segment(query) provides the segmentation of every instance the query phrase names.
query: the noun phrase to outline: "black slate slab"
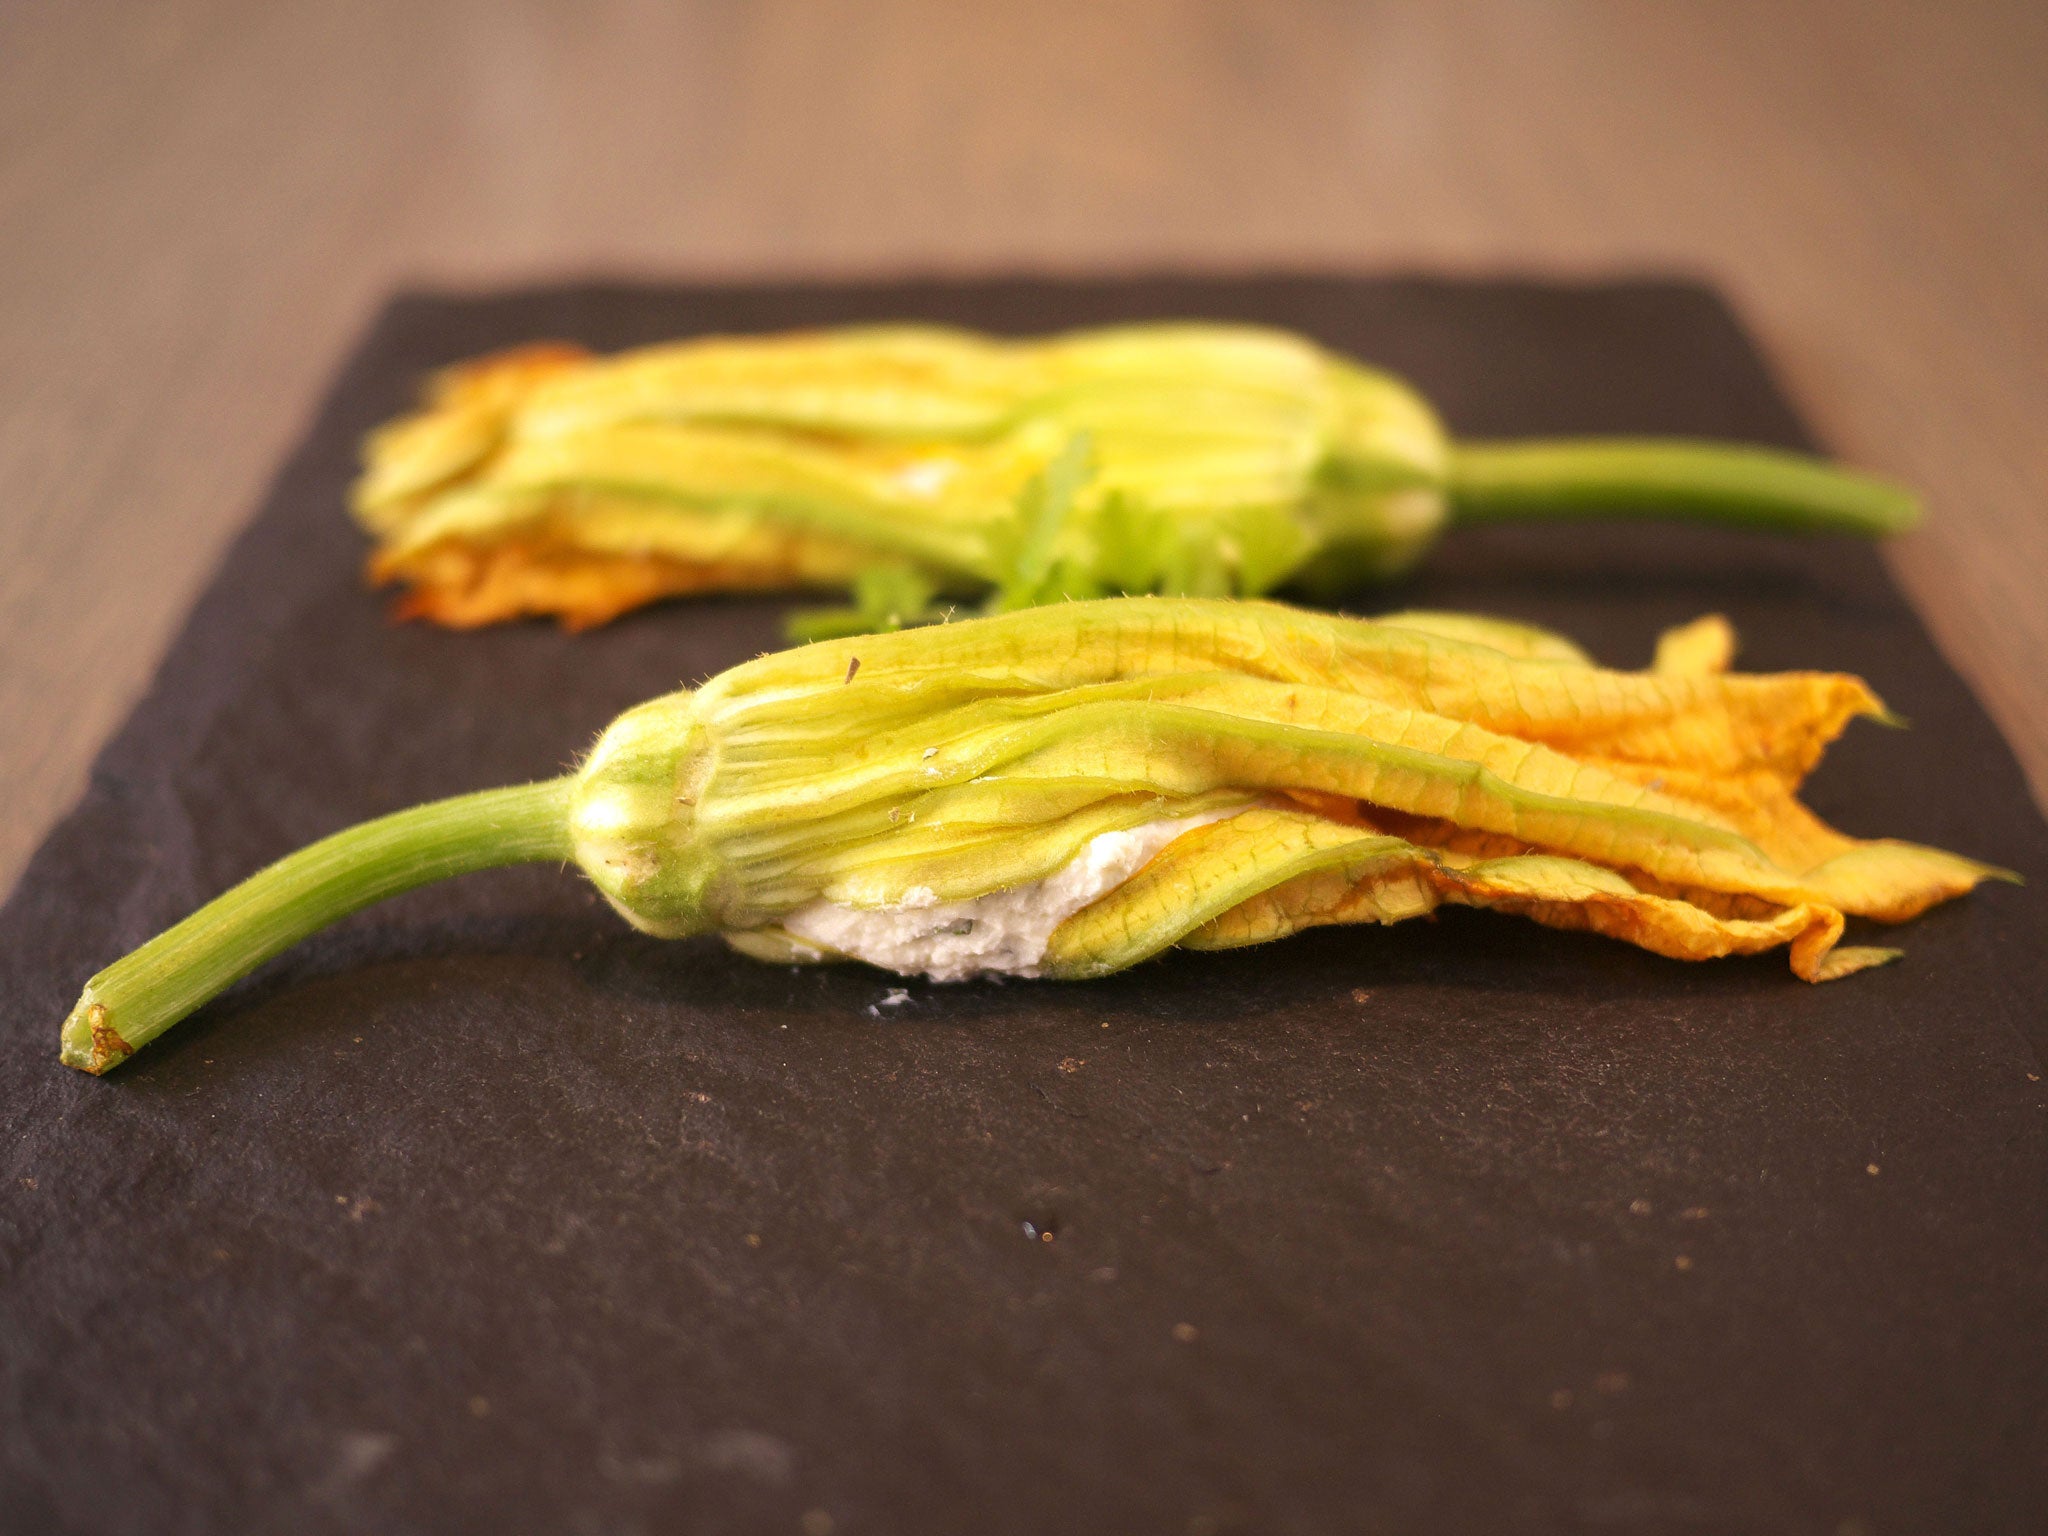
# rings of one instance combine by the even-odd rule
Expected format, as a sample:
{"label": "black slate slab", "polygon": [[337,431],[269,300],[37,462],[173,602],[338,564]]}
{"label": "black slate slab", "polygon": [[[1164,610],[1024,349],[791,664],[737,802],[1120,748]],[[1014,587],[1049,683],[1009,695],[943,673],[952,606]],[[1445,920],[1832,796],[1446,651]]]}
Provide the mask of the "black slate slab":
{"label": "black slate slab", "polygon": [[[1289,324],[1413,376],[1464,432],[1679,431],[1797,444],[1803,434],[1729,313],[1705,290],[1656,282],[1591,288],[1294,278],[706,289],[598,286],[399,299],[379,319],[73,812],[38,854],[0,926],[0,1528],[8,1532],[1315,1532],[2040,1531],[2048,1503],[2048,1091],[2041,1082],[2048,925],[2037,893],[1994,888],[1904,929],[1905,964],[1823,989],[1795,983],[1780,957],[1689,967],[1485,913],[1164,962],[1097,985],[912,986],[907,1006],[873,1010],[892,979],[856,968],[800,973],[628,933],[573,878],[540,868],[475,877],[373,910],[270,967],[104,1082],[56,1066],[55,1027],[87,973],[268,859],[350,821],[432,796],[557,772],[617,709],[776,644],[774,602],[674,604],[574,641],[536,624],[463,637],[384,623],[340,504],[361,431],[406,404],[423,369],[537,335],[612,347],[681,333],[911,315],[1018,331],[1165,314]],[[1864,547],[1679,530],[1579,528],[1460,534],[1389,604],[1478,608],[1564,628],[1610,661],[1640,665],[1660,627],[1718,608],[1737,620],[1750,667],[1837,666],[1866,674],[1916,729],[1857,728],[1815,779],[1814,805],[1852,831],[1911,836],[2048,874],[2048,838],[2009,753]]]}

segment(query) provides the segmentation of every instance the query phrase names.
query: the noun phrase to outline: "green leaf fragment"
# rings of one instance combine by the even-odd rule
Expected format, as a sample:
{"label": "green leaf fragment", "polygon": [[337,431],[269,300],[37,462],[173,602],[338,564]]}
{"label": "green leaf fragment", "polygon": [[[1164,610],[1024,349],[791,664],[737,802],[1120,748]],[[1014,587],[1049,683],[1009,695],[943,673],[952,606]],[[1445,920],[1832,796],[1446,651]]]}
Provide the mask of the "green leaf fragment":
{"label": "green leaf fragment", "polygon": [[789,616],[784,625],[786,637],[795,643],[807,643],[869,633],[888,633],[938,621],[944,613],[932,604],[938,588],[927,576],[905,564],[878,564],[867,567],[856,579],[852,607],[799,610]]}

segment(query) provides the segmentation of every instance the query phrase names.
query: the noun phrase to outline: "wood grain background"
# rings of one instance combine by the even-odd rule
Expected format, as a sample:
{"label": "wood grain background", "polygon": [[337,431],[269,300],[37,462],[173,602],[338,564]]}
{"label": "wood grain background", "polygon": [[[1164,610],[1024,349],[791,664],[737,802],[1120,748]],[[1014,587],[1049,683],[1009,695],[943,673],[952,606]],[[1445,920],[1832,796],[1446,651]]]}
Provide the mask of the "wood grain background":
{"label": "wood grain background", "polygon": [[0,858],[0,890],[66,804],[353,337],[389,289],[404,282],[491,283],[571,275],[751,277],[953,271],[1288,267],[1589,275],[1674,269],[1720,282],[1761,336],[1810,419],[1839,451],[1925,488],[1931,524],[1892,549],[1899,577],[2048,792],[2048,7],[1902,0],[1454,0],[1409,4],[1290,0],[878,0],[871,4],[528,0],[505,3],[17,0],[0,7]]}

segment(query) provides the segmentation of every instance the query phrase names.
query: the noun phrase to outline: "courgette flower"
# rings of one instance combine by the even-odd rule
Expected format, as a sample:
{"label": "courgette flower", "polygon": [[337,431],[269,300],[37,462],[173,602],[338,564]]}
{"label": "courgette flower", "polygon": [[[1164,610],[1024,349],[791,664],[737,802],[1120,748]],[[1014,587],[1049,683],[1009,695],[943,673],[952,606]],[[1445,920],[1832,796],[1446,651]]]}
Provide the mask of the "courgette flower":
{"label": "courgette flower", "polygon": [[460,628],[536,613],[582,628],[666,595],[749,589],[854,589],[855,607],[804,617],[797,639],[923,622],[954,600],[1003,611],[1050,601],[1120,595],[1258,596],[1285,587],[1325,601],[1409,570],[1448,524],[1531,518],[1673,516],[1781,529],[1892,533],[1916,519],[1915,498],[1897,487],[1796,453],[1682,439],[1454,442],[1426,400],[1401,380],[1283,332],[1234,324],[1127,325],[1020,342],[930,326],[885,326],[678,342],[601,358],[557,343],[517,349],[442,371],[421,410],[372,434],[352,508],[377,541],[371,576],[409,589],[398,611]]}
{"label": "courgette flower", "polygon": [[1601,669],[1563,637],[1498,620],[1425,612],[1362,621],[1253,601],[1129,598],[1067,604],[772,653],[624,713],[566,778],[438,802],[342,832],[270,867],[92,979],[62,1031],[65,1062],[103,1072],[268,957],[369,901],[454,873],[523,861],[574,861],[632,926],[664,938],[719,933],[744,953],[781,962],[856,959],[945,981],[983,975],[1098,978],[1178,947],[1233,949],[1319,925],[1399,921],[1448,903],[1495,909],[1695,961],[1786,946],[1796,976],[1824,982],[1896,957],[1897,950],[1839,945],[1847,915],[1898,923],[2003,871],[1932,847],[1842,835],[1808,812],[1795,793],[1828,744],[1856,717],[1889,718],[1864,682],[1836,673],[1726,673],[1734,636],[1714,617],[1665,636],[1651,671]]}

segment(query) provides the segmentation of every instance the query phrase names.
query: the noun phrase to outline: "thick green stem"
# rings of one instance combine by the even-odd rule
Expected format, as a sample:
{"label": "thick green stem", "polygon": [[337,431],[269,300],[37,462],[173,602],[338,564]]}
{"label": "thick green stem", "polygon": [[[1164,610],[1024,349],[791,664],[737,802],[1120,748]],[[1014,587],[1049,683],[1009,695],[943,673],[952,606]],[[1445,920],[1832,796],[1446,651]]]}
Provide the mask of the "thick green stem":
{"label": "thick green stem", "polygon": [[1902,532],[1919,520],[1918,500],[1901,486],[1804,455],[1771,449],[1678,439],[1571,439],[1460,443],[1454,451],[1450,488],[1452,517],[1460,523],[1572,517],[1679,517],[1793,532],[1845,532],[1873,536]]}
{"label": "thick green stem", "polygon": [[261,871],[93,977],[61,1030],[63,1063],[96,1074],[109,1069],[265,961],[320,929],[376,901],[455,875],[509,864],[566,860],[571,854],[567,815],[572,779],[561,779],[440,800],[352,827],[296,852]]}

